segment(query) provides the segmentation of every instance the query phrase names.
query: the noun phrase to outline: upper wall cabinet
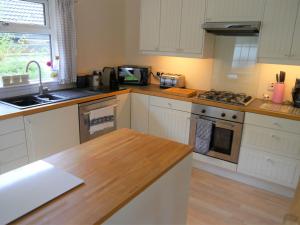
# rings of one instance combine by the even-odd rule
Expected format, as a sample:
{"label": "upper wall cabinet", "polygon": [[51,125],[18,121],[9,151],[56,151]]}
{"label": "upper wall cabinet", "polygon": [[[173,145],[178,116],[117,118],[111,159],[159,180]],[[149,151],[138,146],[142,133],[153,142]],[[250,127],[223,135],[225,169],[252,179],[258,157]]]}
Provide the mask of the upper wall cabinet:
{"label": "upper wall cabinet", "polygon": [[265,7],[265,0],[207,0],[207,6],[206,21],[222,22],[227,21],[233,22],[236,21],[260,21],[262,20]]}
{"label": "upper wall cabinet", "polygon": [[[160,55],[188,56],[191,57],[210,57],[213,48],[213,39],[209,38],[211,35],[206,35],[205,31],[201,27],[204,22],[205,16],[206,1],[204,0],[141,0],[140,32],[140,50],[145,53],[150,53]],[[204,45],[204,40],[207,43]]]}
{"label": "upper wall cabinet", "polygon": [[160,8],[161,0],[141,0],[140,22],[140,50],[145,51],[158,51],[159,49],[159,41],[160,19]]}
{"label": "upper wall cabinet", "polygon": [[[295,36],[294,37],[295,25],[296,21],[298,12],[299,0],[267,0],[260,40],[259,49],[259,62],[264,62],[268,63],[272,61],[276,63],[276,59],[279,59],[278,63],[289,63],[281,60],[289,60],[293,54],[299,53],[299,41],[300,36],[299,31],[299,27],[300,23],[297,24]],[[293,44],[293,39],[295,40],[294,45]]]}
{"label": "upper wall cabinet", "polygon": [[159,50],[162,51],[171,52],[175,52],[179,49],[180,41],[181,16],[182,4],[182,0],[161,0],[161,12],[160,33],[160,41]]}
{"label": "upper wall cabinet", "polygon": [[300,59],[300,2],[299,5],[299,9],[298,13],[297,18],[295,29],[294,35],[292,48],[291,55],[292,58]]}
{"label": "upper wall cabinet", "polygon": [[[209,52],[210,51],[204,48],[204,38],[206,37],[205,32],[201,27],[204,22],[205,8],[205,1],[199,0],[182,0],[182,12],[180,40],[180,44],[179,51],[190,53],[200,54]],[[210,44],[207,41],[208,37],[206,40],[206,46]]]}

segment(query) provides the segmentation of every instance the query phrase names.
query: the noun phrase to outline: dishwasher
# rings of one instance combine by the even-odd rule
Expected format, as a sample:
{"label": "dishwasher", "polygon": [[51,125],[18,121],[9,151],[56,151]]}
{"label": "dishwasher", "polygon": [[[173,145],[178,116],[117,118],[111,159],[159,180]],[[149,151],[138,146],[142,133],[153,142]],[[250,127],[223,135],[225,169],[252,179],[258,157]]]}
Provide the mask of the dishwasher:
{"label": "dishwasher", "polygon": [[114,97],[110,97],[85,103],[79,104],[79,117],[80,139],[80,143],[83,143],[100,136],[113,131],[116,130],[117,125],[116,122],[117,104],[117,100],[116,96],[112,96]]}

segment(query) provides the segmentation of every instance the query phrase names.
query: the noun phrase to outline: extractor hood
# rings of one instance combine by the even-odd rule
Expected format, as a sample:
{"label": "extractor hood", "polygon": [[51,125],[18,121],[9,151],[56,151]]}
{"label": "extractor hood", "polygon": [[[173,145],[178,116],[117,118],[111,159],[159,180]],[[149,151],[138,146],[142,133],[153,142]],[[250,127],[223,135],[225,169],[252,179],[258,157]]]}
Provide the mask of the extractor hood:
{"label": "extractor hood", "polygon": [[202,28],[206,30],[207,32],[212,33],[216,35],[235,36],[258,36],[260,29],[261,25],[261,21],[253,21],[251,22],[207,22],[203,24]]}

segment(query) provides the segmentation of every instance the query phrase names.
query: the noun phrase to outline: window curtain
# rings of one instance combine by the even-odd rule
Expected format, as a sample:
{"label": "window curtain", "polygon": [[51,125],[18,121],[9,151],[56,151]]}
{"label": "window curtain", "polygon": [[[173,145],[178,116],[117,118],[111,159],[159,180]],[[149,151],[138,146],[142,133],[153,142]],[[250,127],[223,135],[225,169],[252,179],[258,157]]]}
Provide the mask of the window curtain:
{"label": "window curtain", "polygon": [[74,7],[75,3],[74,0],[55,0],[56,11],[57,17],[56,16],[57,32],[57,40],[59,56],[59,70],[58,79],[60,83],[65,84],[76,82],[76,37],[75,28]]}

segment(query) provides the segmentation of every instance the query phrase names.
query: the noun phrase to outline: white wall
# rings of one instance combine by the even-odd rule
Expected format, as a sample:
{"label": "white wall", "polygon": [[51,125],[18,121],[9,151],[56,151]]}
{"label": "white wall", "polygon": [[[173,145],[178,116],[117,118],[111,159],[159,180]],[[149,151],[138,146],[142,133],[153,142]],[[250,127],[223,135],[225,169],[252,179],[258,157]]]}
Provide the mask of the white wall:
{"label": "white wall", "polygon": [[78,73],[82,74],[90,72],[96,69],[100,69],[105,66],[112,66],[119,65],[124,63],[124,36],[125,24],[124,20],[125,14],[124,15],[125,1],[123,0],[77,0],[75,8],[75,14],[77,34],[77,61]]}

